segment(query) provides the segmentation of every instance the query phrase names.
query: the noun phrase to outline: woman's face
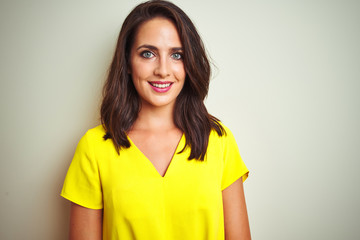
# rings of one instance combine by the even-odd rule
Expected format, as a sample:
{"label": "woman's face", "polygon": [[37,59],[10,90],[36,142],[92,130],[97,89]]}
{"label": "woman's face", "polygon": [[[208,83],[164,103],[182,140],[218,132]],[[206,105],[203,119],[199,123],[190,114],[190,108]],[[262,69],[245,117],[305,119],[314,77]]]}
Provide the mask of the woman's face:
{"label": "woman's face", "polygon": [[133,45],[131,49],[130,62],[130,67],[129,71],[132,77],[133,82],[142,102],[142,107],[153,107],[174,106],[175,101],[180,92],[183,87],[186,75],[184,67],[182,45],[176,28],[172,22],[164,18],[155,18],[140,25]]}

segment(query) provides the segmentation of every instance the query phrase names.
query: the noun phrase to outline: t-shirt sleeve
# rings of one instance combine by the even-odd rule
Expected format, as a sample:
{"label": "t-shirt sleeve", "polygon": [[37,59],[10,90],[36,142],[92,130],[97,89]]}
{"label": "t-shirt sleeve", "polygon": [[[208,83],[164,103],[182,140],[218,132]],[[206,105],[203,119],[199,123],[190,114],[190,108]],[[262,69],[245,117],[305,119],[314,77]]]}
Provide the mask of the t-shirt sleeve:
{"label": "t-shirt sleeve", "polygon": [[67,173],[61,193],[61,196],[77,204],[87,208],[96,209],[103,209],[102,192],[99,170],[98,165],[93,153],[93,148],[89,145],[90,139],[89,132],[82,137],[77,147],[72,161]]}
{"label": "t-shirt sleeve", "polygon": [[249,171],[243,161],[240,155],[239,150],[234,137],[231,131],[227,128],[225,128],[227,134],[222,138],[224,138],[223,147],[224,151],[223,152],[224,166],[222,178],[221,189],[223,190],[229,186],[241,177],[244,182],[247,179]]}

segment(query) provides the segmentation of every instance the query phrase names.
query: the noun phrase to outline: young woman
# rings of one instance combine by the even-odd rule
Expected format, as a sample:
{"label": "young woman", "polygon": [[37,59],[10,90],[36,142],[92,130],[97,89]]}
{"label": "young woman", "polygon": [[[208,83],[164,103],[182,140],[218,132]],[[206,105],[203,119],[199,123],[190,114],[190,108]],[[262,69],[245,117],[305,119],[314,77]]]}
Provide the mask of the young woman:
{"label": "young woman", "polygon": [[240,157],[233,135],[219,120],[207,113],[203,101],[208,92],[210,68],[202,42],[192,22],[184,12],[172,3],[165,1],[150,1],[139,5],[125,19],[119,37],[115,53],[104,88],[104,97],[101,109],[102,125],[89,130],[80,141],[67,174],[61,195],[71,201],[70,239],[82,240],[117,239],[181,240],[250,239],[250,233],[243,188],[243,182],[247,177],[248,171]]}

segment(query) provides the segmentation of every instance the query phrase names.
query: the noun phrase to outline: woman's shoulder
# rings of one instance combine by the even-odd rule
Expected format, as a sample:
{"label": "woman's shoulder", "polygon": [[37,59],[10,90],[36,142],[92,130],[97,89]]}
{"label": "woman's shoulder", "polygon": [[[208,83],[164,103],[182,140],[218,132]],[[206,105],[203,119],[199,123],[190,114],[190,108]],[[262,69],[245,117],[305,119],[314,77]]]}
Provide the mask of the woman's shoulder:
{"label": "woman's shoulder", "polygon": [[93,135],[102,135],[102,136],[106,134],[106,132],[103,126],[104,125],[99,125],[97,126],[96,126],[87,130],[86,134]]}
{"label": "woman's shoulder", "polygon": [[95,140],[95,141],[99,139],[105,139],[103,138],[106,133],[106,132],[103,126],[102,125],[98,125],[98,126],[91,128],[87,130],[83,137],[87,138],[89,140]]}
{"label": "woman's shoulder", "polygon": [[229,127],[228,127],[223,123],[219,121],[218,123],[222,128],[223,130],[221,135],[219,135],[217,131],[214,129],[212,129],[212,130],[209,137],[209,141],[216,144],[219,144],[219,146],[224,146],[229,144],[231,145],[235,143],[235,139],[233,134]]}
{"label": "woman's shoulder", "polygon": [[102,125],[98,125],[98,126],[88,129],[79,142],[78,146],[78,150],[81,151],[86,152],[90,152],[94,154],[101,154],[105,152],[105,153],[111,151],[115,151],[114,149],[113,142],[109,139],[106,140],[104,137],[106,133],[105,129]]}
{"label": "woman's shoulder", "polygon": [[94,145],[94,144],[97,145],[102,143],[105,142],[104,135],[105,137],[106,132],[103,126],[102,125],[98,125],[98,126],[88,129],[84,135],[82,137],[81,141],[87,142],[87,144]]}
{"label": "woman's shoulder", "polygon": [[225,137],[226,138],[228,134],[232,135],[232,133],[230,129],[222,122],[221,121],[217,121],[217,123],[216,123],[220,128],[222,134],[220,136],[217,131],[217,130],[213,128],[211,131],[210,137],[217,138],[221,138]]}

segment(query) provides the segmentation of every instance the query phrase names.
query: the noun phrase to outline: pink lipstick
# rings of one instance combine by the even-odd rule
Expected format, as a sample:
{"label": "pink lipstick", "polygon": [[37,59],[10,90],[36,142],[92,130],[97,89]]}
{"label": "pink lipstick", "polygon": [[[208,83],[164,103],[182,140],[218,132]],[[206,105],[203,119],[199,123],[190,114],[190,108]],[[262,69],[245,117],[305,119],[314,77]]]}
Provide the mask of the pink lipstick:
{"label": "pink lipstick", "polygon": [[166,81],[162,82],[163,81],[154,81],[152,82],[148,82],[153,89],[157,92],[162,93],[169,91],[173,83],[173,82]]}

